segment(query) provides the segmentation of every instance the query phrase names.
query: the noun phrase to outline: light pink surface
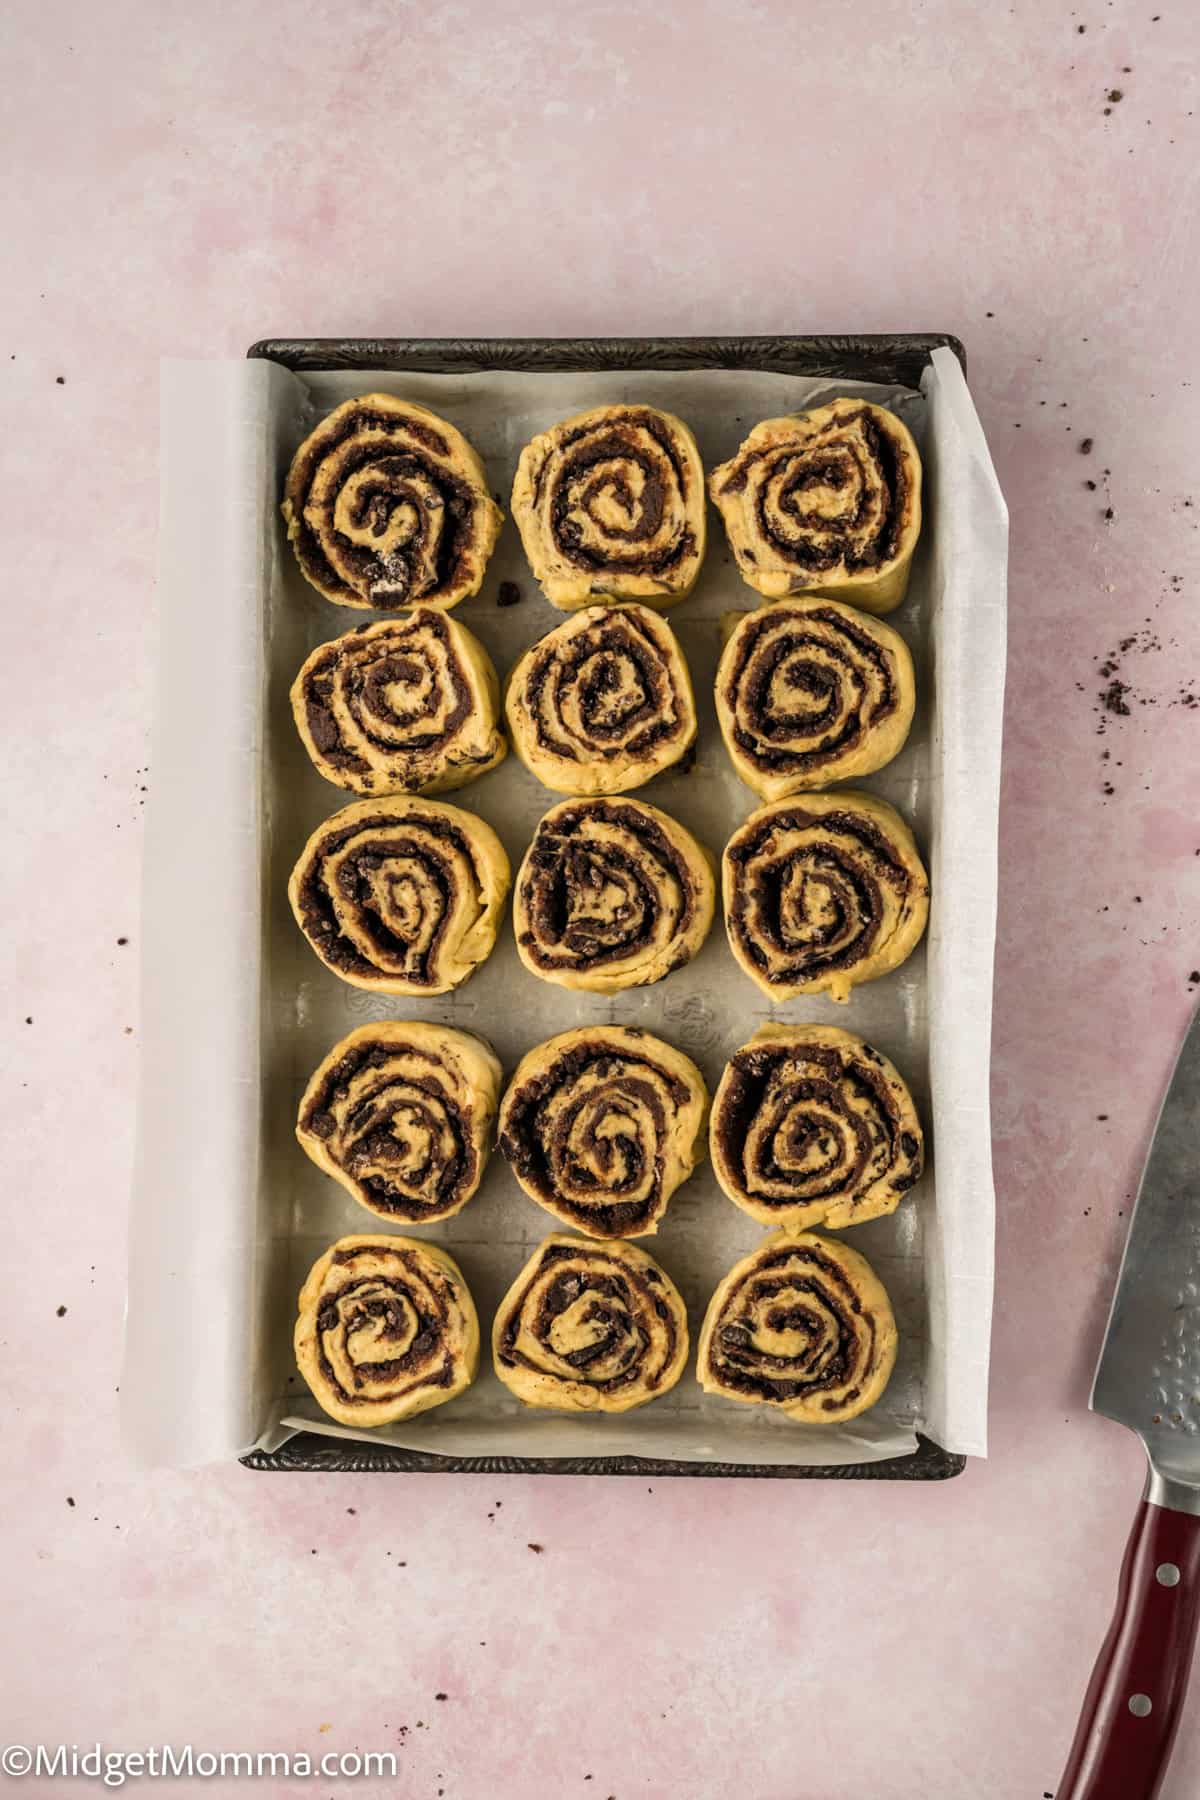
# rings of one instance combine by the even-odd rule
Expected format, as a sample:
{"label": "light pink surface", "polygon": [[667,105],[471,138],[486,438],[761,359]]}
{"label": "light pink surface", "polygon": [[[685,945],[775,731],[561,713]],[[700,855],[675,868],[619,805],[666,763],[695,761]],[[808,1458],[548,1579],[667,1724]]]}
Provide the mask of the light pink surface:
{"label": "light pink surface", "polygon": [[[1086,1390],[1136,1172],[1200,959],[1199,716],[1174,702],[1199,674],[1195,356],[1198,24],[1183,0],[978,5],[912,0],[558,6],[15,2],[5,11],[3,127],[8,194],[2,312],[6,781],[19,835],[3,887],[9,1274],[1,1323],[6,1397],[0,1737],[24,1741],[400,1751],[402,1781],[265,1789],[475,1799],[917,1799],[1034,1800],[1055,1788],[1142,1476],[1136,1445],[1085,1410]],[[924,328],[958,331],[1013,514],[1013,578],[994,1088],[1000,1236],[991,1462],[944,1486],[253,1477],[239,1469],[144,1478],[125,1466],[114,1444],[137,1012],[138,876],[154,564],[157,358],[236,355],[261,334],[784,331]],[[1097,737],[1098,659],[1149,619],[1164,648],[1124,654],[1132,710]],[[1182,1800],[1200,1785],[1200,1705],[1192,1705],[1165,1795]]]}

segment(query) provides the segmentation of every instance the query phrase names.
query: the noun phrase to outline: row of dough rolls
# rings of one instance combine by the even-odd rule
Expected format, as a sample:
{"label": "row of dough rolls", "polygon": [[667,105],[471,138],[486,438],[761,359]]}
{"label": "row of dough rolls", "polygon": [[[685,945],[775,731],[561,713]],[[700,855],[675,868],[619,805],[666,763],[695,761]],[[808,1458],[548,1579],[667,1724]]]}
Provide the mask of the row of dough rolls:
{"label": "row of dough rolls", "polygon": [[521,1059],[501,1095],[501,1066],[490,1045],[471,1032],[422,1021],[377,1021],[358,1027],[333,1047],[313,1074],[301,1099],[295,1131],[305,1153],[373,1215],[390,1223],[425,1224],[449,1218],[472,1200],[495,1140],[525,1194],[560,1222],[599,1240],[654,1235],[673,1195],[709,1152],[723,1193],[759,1223],[795,1230],[820,1225],[837,1229],[892,1212],[923,1171],[923,1135],[904,1077],[883,1054],[848,1031],[821,1025],[765,1024],[726,1064],[711,1100],[698,1066],[674,1046],[638,1027],[593,1024],[567,1030],[534,1047]]}
{"label": "row of dough rolls", "polygon": [[[765,1404],[804,1424],[830,1424],[852,1419],[873,1405],[885,1390],[896,1357],[897,1333],[888,1296],[864,1257],[838,1240],[814,1232],[771,1234],[724,1277],[708,1305],[698,1343],[697,1376],[705,1391],[748,1404]],[[323,1411],[342,1424],[363,1428],[394,1424],[453,1399],[474,1382],[480,1361],[480,1320],[467,1284],[455,1259],[433,1243],[399,1236],[362,1234],[341,1238],[316,1261],[300,1293],[294,1343],[298,1366]],[[668,1274],[649,1253],[628,1242],[601,1243],[557,1232],[544,1239],[502,1299],[492,1326],[493,1365],[500,1380],[525,1405],[571,1412],[620,1413],[655,1400],[675,1386],[689,1361],[686,1305]]]}
{"label": "row of dough rolls", "polygon": [[[392,611],[418,604],[448,610],[479,590],[503,520],[479,455],[456,426],[421,405],[381,392],[347,400],[323,419],[297,450],[286,479],[282,511],[302,573],[328,599],[346,606]],[[875,614],[889,611],[902,600],[921,523],[921,464],[913,437],[895,413],[862,399],[840,398],[825,406],[758,423],[730,460],[711,471],[707,484],[744,581],[768,599],[807,593],[828,594]],[[649,405],[622,403],[596,407],[561,421],[526,444],[519,459],[510,502],[527,560],[547,599],[565,611],[596,600],[641,600],[659,609],[681,601],[695,585],[706,549],[706,479],[696,439],[682,419]]]}
{"label": "row of dough rolls", "polygon": [[[718,720],[734,769],[765,800],[775,799],[877,771],[893,759],[907,740],[916,700],[912,659],[904,640],[891,627],[833,601],[804,599],[777,603],[730,619],[715,686]],[[291,701],[298,732],[315,768],[332,783],[361,795],[434,794],[460,788],[497,765],[507,752],[497,673],[483,645],[465,626],[428,606],[357,629],[314,649],[293,683]],[[502,706],[515,754],[546,787],[573,796],[624,794],[639,787],[685,758],[697,735],[696,705],[687,663],[673,630],[644,605],[586,607],[536,642],[515,664],[507,683]]]}
{"label": "row of dough rolls", "polygon": [[[905,961],[920,940],[928,917],[929,882],[912,834],[894,807],[870,794],[849,789],[800,795],[760,807],[734,832],[720,864],[723,910],[730,948],[744,970],[773,1001],[822,992],[844,1002],[855,985],[886,975]],[[478,816],[445,802],[413,796],[390,795],[351,803],[314,830],[292,872],[288,892],[295,919],[322,963],[350,985],[392,995],[436,995],[460,986],[489,955],[496,941],[511,880],[510,862],[496,833]],[[655,807],[625,795],[563,800],[541,819],[516,876],[512,910],[517,952],[529,973],[562,987],[610,994],[657,982],[694,958],[709,933],[717,902],[716,858],[682,826]]]}

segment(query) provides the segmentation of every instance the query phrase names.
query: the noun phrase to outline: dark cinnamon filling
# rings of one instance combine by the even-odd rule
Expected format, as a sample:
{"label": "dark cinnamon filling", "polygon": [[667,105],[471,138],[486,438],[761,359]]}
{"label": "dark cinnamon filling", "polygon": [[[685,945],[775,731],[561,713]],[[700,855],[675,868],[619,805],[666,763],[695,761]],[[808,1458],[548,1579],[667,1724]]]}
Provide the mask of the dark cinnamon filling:
{"label": "dark cinnamon filling", "polygon": [[[832,419],[817,436],[789,444],[765,447],[739,457],[720,491],[731,494],[745,490],[752,468],[765,461],[773,468],[793,465],[776,502],[793,527],[795,536],[780,536],[768,515],[761,493],[755,510],[758,533],[781,557],[816,575],[843,564],[849,572],[882,567],[895,558],[907,518],[910,485],[905,456],[896,438],[864,409]],[[851,479],[848,461],[859,469],[860,502],[854,513],[840,519],[820,519],[814,527],[822,543],[806,538],[805,495],[817,486],[845,487]],[[858,551],[853,547],[867,517],[871,498],[854,446],[840,439],[846,427],[860,425],[868,450],[878,468],[885,499],[875,534]]]}
{"label": "dark cinnamon filling", "polygon": [[[691,476],[666,424],[650,412],[629,408],[557,439],[536,470],[533,486],[534,505],[539,505],[550,464],[554,464],[556,485],[550,508],[550,530],[556,546],[569,561],[592,571],[662,575],[679,565],[695,550],[695,534],[686,526],[670,543],[631,556],[615,547],[650,542],[662,527],[667,492],[662,471],[631,435],[640,429],[653,439],[669,466],[672,478],[686,505]],[[602,493],[610,494],[631,514],[636,513],[636,522],[627,529],[605,524],[602,534],[615,546],[611,551],[597,550],[583,542],[577,523],[567,516],[574,505],[587,506]],[[618,461],[639,467],[643,480],[639,495],[627,478],[608,469],[571,498],[567,487],[601,463]]]}
{"label": "dark cinnamon filling", "polygon": [[[589,966],[626,958],[652,941],[661,906],[657,883],[666,878],[678,884],[683,899],[676,935],[684,937],[695,911],[696,891],[688,865],[656,821],[615,802],[588,799],[539,826],[530,852],[520,894],[532,929],[521,941],[540,967]],[[621,825],[638,837],[646,852],[644,865],[618,845],[589,838],[588,825],[594,820]],[[590,916],[586,910],[587,896],[604,894],[615,884],[625,896],[618,907]]]}
{"label": "dark cinnamon filling", "polygon": [[[554,1212],[613,1236],[626,1236],[655,1219],[661,1209],[662,1145],[670,1127],[654,1077],[658,1079],[675,1108],[684,1106],[690,1097],[686,1084],[654,1063],[598,1045],[594,1051],[581,1044],[562,1054],[551,1068],[526,1083],[508,1103],[498,1146],[520,1179],[551,1204]],[[628,1166],[621,1180],[611,1144],[600,1135],[601,1124],[624,1110],[623,1100],[639,1103],[650,1112],[654,1137],[649,1144],[630,1134],[621,1134],[620,1148]],[[597,1090],[582,1091],[577,1100],[551,1117],[548,1101],[572,1087],[583,1072],[600,1074],[609,1110],[601,1112]],[[592,1156],[594,1167],[570,1154],[568,1147],[576,1137],[579,1114],[586,1107],[594,1116],[580,1148]],[[638,1188],[649,1166],[653,1177],[644,1198],[622,1200],[622,1189]]]}
{"label": "dark cinnamon filling", "polygon": [[[532,1322],[526,1316],[531,1294],[549,1265],[562,1259],[576,1265],[598,1256],[583,1245],[550,1245],[543,1251],[527,1283],[507,1309],[497,1343],[497,1358],[508,1367],[519,1366],[543,1374],[546,1366],[516,1348],[523,1325],[547,1351],[548,1358],[558,1359],[548,1345],[555,1320],[586,1295],[590,1301],[583,1318],[602,1327],[595,1342],[568,1354],[564,1359],[581,1379],[601,1392],[612,1393],[638,1380],[651,1390],[658,1387],[675,1358],[678,1336],[675,1314],[660,1291],[661,1279],[654,1271],[616,1267],[600,1256],[601,1268],[614,1271],[595,1274],[568,1268],[545,1287]],[[650,1309],[663,1325],[665,1344],[659,1365],[648,1370],[644,1365],[652,1336],[639,1315]],[[616,1356],[618,1365],[613,1374],[595,1379],[587,1373],[593,1363]]]}
{"label": "dark cinnamon filling", "polygon": [[[914,885],[908,870],[895,858],[888,840],[871,822],[851,813],[809,814],[798,808],[766,818],[758,829],[730,845],[727,853],[736,875],[726,917],[745,953],[772,983],[788,982],[818,967],[832,971],[855,966],[871,954],[883,919],[883,883],[905,897]],[[765,853],[762,840],[776,830],[803,829],[815,825],[857,840],[866,852],[862,866],[847,863],[845,850],[837,844],[804,843],[793,851],[756,866]],[[807,883],[811,880],[819,887],[823,921],[809,920],[805,903]],[[790,909],[784,905],[784,887],[791,888],[794,898]],[[802,942],[788,925],[803,920]],[[746,918],[753,902],[758,916],[752,928]],[[788,960],[781,964],[767,953],[771,948]],[[796,897],[796,875],[799,870],[800,886]]]}
{"label": "dark cinnamon filling", "polygon": [[[523,684],[526,703],[535,726],[539,746],[550,754],[578,761],[583,754],[611,760],[619,755],[641,758],[677,726],[664,717],[676,691],[665,654],[650,636],[619,615],[595,628],[539,651]],[[584,742],[582,746],[561,732],[563,701],[569,692],[579,707]],[[622,662],[632,667],[634,677],[625,704],[615,705],[612,696],[622,688]]]}
{"label": "dark cinnamon filling", "polygon": [[[867,729],[894,713],[899,700],[893,657],[869,636],[830,611],[818,611],[786,624],[782,618],[759,618],[741,630],[738,654],[725,686],[725,697],[734,717],[733,735],[740,749],[761,768],[803,771],[821,766],[857,746]],[[881,690],[866,710],[842,707],[843,683],[859,677],[864,663],[877,676]],[[787,662],[786,685],[798,695],[807,695],[810,705],[793,711],[773,712],[769,697],[781,666]],[[810,750],[795,748],[785,740],[798,735],[816,741]],[[792,662],[808,650],[823,653],[826,660]],[[738,718],[739,709],[750,713],[754,730],[748,732]],[[826,636],[816,633],[815,625],[825,626]]]}
{"label": "dark cinnamon filling", "polygon": [[[794,1246],[760,1257],[727,1298],[708,1348],[708,1368],[720,1386],[769,1402],[780,1402],[842,1388],[860,1361],[859,1347],[865,1339],[867,1355],[861,1359],[866,1372],[875,1369],[877,1334],[874,1318],[864,1310],[858,1293],[838,1265],[811,1248]],[[808,1350],[795,1358],[774,1355],[756,1348],[756,1313],[771,1331],[799,1330],[811,1339]],[[856,1386],[821,1404],[833,1412],[858,1399],[862,1388]],[[835,1315],[836,1341],[830,1346],[823,1312]],[[786,1294],[786,1304],[762,1305]],[[812,1273],[797,1273],[797,1267],[811,1269]]]}
{"label": "dark cinnamon filling", "polygon": [[[370,599],[384,609],[411,604],[409,589],[414,580],[418,545],[405,546],[390,554],[385,565],[379,556],[337,531],[333,523],[336,493],[326,502],[320,532],[314,530],[305,516],[315,475],[324,459],[349,438],[373,429],[387,435],[363,445],[349,457],[341,473],[343,481],[368,466],[378,471],[378,480],[360,490],[357,521],[382,538],[395,505],[409,503],[427,520],[425,499],[415,482],[426,481],[436,488],[445,511],[433,592],[443,591],[463,580],[474,545],[478,494],[470,484],[451,473],[434,458],[451,456],[451,445],[436,429],[415,418],[367,410],[352,410],[333,426],[319,429],[298,454],[289,473],[287,491],[295,512],[296,546],[303,567],[322,586],[363,597],[330,565],[321,538],[337,539],[340,554],[354,567]],[[430,453],[424,458],[399,440],[400,432]]]}
{"label": "dark cinnamon filling", "polygon": [[[898,1134],[899,1116],[895,1098],[883,1074],[868,1062],[845,1063],[837,1049],[819,1046],[751,1045],[738,1052],[728,1066],[713,1127],[727,1166],[743,1176],[743,1191],[752,1193],[757,1204],[782,1211],[797,1203],[795,1197],[771,1195],[754,1181],[780,1186],[795,1182],[803,1202],[849,1197],[861,1186],[864,1175],[880,1143],[887,1142],[889,1165],[908,1164],[893,1173],[894,1191],[904,1192],[919,1179],[918,1140],[910,1133]],[[778,1114],[789,1113],[788,1128],[778,1143],[785,1162],[774,1153],[776,1133],[764,1134],[763,1159],[752,1167],[747,1164],[748,1133],[770,1103]],[[780,1069],[795,1057],[802,1059],[805,1069],[821,1071],[800,1077],[769,1103],[768,1092]],[[799,1178],[786,1164],[801,1164],[813,1152],[824,1161],[825,1177],[815,1179],[811,1168]],[[867,1101],[870,1117],[864,1118],[849,1107],[848,1094]],[[831,1117],[845,1134],[836,1138],[829,1124]]]}
{"label": "dark cinnamon filling", "polygon": [[[430,615],[373,640],[370,660],[361,660],[357,632],[348,647],[335,642],[309,669],[304,690],[307,724],[315,747],[331,767],[365,773],[371,764],[343,741],[333,704],[334,685],[340,668],[349,665],[345,698],[363,738],[384,757],[396,760],[420,757],[452,741],[472,711],[472,695],[450,643],[448,625],[439,615]],[[416,690],[428,666],[421,642],[426,634],[445,647],[452,698],[442,725],[426,733],[413,729],[424,715],[437,710],[444,696],[439,689],[406,709],[393,709],[386,690],[395,686]],[[408,733],[399,745],[381,730],[381,725]]]}
{"label": "dark cinnamon filling", "polygon": [[[296,896],[304,931],[325,961],[339,971],[379,975],[383,962],[369,961],[352,941],[343,937],[321,881],[325,864],[349,839],[376,832],[339,870],[340,894],[357,911],[362,929],[378,949],[381,959],[404,959],[406,979],[430,985],[435,981],[438,955],[448,924],[455,877],[448,863],[432,862],[428,847],[407,836],[404,822],[382,814],[327,833],[300,874]],[[374,904],[371,878],[392,857],[407,857],[417,862],[440,901],[440,920],[428,944],[418,956],[413,944],[396,936],[384,923]],[[468,839],[452,821],[433,813],[418,816],[421,828],[473,863],[473,853]]]}
{"label": "dark cinnamon filling", "polygon": [[[341,1134],[339,1163],[366,1194],[372,1206],[410,1222],[442,1216],[477,1178],[479,1160],[470,1136],[469,1120],[460,1117],[455,1100],[439,1078],[439,1059],[414,1045],[376,1047],[364,1041],[347,1053],[327,1073],[301,1115],[300,1128],[328,1145],[333,1136]],[[434,1182],[433,1198],[425,1200],[378,1170],[402,1161],[411,1150],[411,1132],[425,1131],[429,1158],[424,1171]],[[363,1088],[352,1113],[339,1125],[334,1109],[348,1099],[350,1082],[365,1069],[379,1070],[379,1079]],[[391,1072],[399,1054],[428,1066],[429,1074]],[[439,1153],[438,1142],[444,1129],[453,1139],[449,1154]],[[423,1111],[412,1091],[429,1096],[430,1108]],[[408,1175],[404,1178],[410,1187],[429,1185]]]}
{"label": "dark cinnamon filling", "polygon": [[[455,1374],[453,1358],[445,1343],[449,1320],[449,1297],[438,1293],[437,1284],[429,1284],[429,1270],[420,1265],[410,1252],[389,1250],[389,1259],[427,1285],[432,1312],[424,1312],[416,1305],[402,1275],[373,1274],[349,1280],[340,1287],[323,1291],[318,1303],[315,1340],[318,1365],[330,1389],[343,1404],[378,1404],[402,1397],[416,1387],[451,1386]],[[365,1325],[373,1324],[382,1343],[399,1342],[406,1336],[405,1301],[416,1316],[417,1330],[406,1350],[371,1362],[354,1375],[358,1386],[348,1391],[342,1384],[326,1352],[325,1337],[339,1331],[345,1339]],[[333,1266],[352,1264],[360,1255],[373,1253],[359,1248],[334,1252]],[[393,1392],[378,1392],[382,1383],[395,1384]],[[375,1391],[361,1392],[370,1383]]]}

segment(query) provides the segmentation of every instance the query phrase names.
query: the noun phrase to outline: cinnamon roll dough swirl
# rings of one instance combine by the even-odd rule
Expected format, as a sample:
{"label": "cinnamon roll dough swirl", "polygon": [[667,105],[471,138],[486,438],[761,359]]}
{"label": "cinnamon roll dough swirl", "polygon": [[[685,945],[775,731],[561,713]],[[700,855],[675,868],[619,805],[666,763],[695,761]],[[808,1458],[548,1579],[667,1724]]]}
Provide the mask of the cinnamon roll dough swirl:
{"label": "cinnamon roll dough swirl", "polygon": [[526,1054],[517,1068],[501,1102],[497,1141],[525,1193],[557,1218],[594,1238],[627,1238],[655,1233],[672,1194],[703,1157],[708,1098],[702,1075],[688,1057],[642,1029],[603,1025],[577,1028],[555,1036]]}
{"label": "cinnamon roll dough swirl", "polygon": [[780,602],[741,616],[728,637],[716,676],[716,712],[726,747],[738,775],[765,799],[772,800],[881,769],[904,747],[915,710],[915,685],[912,659],[904,640],[889,626],[830,600],[800,599]]}
{"label": "cinnamon roll dough swirl", "polygon": [[772,802],[753,813],[727,843],[723,861],[724,911],[730,947],[746,973],[774,1000],[827,991],[835,1001],[847,1001],[854,986],[892,971],[908,957],[924,933],[929,903],[928,879],[910,830],[895,809],[875,796],[850,789]]}
{"label": "cinnamon roll dough swirl", "polygon": [[301,738],[316,770],[335,785],[366,795],[399,792],[431,794],[461,787],[501,762],[508,747],[498,726],[499,690],[495,669],[483,645],[464,626],[440,612],[422,606],[403,617],[360,627],[315,649],[304,663],[291,690],[292,711]]}
{"label": "cinnamon roll dough swirl", "polygon": [[673,415],[645,405],[606,405],[573,416],[534,438],[521,453],[512,494],[512,509],[530,565],[549,602],[568,611],[602,597],[643,600],[662,609],[682,599],[694,585],[704,556],[706,524],[703,468],[695,439],[686,425]]}
{"label": "cinnamon roll dough swirl", "polygon": [[696,737],[696,711],[689,671],[677,639],[666,622],[642,605],[592,606],[578,612],[531,647],[514,667],[506,692],[505,711],[516,755],[549,788],[572,795],[624,793],[640,786],[682,757]]}
{"label": "cinnamon roll dough swirl", "polygon": [[620,1413],[656,1399],[673,1387],[686,1365],[689,1346],[685,1304],[673,1283],[651,1256],[631,1243],[617,1241],[603,1245],[566,1234],[555,1234],[544,1240],[501,1302],[493,1327],[493,1359],[498,1377],[525,1405],[576,1411]]}
{"label": "cinnamon roll dough swirl", "polygon": [[480,1038],[447,1026],[422,1022],[381,1021],[357,1028],[331,1050],[310,1079],[299,1109],[296,1136],[309,1157],[368,1210],[387,1220],[423,1224],[455,1215],[476,1193],[488,1156],[499,1094],[501,1066],[490,1046]]}
{"label": "cinnamon roll dough swirl", "polygon": [[324,964],[354,986],[395,994],[434,995],[457,988],[492,951],[511,874],[500,839],[483,820],[450,804],[402,795],[351,804],[324,821],[312,834],[292,873],[288,893],[297,923]]}
{"label": "cinnamon roll dough swirl", "polygon": [[514,901],[514,926],[519,955],[527,968],[540,978],[570,988],[609,993],[656,982],[691,959],[708,934],[716,901],[711,855],[684,828],[656,808],[628,798],[595,798],[563,801],[542,818],[517,877]]}
{"label": "cinnamon roll dough swirl", "polygon": [[729,1199],[758,1221],[792,1231],[818,1225],[837,1230],[896,1210],[903,1195],[919,1181],[923,1165],[923,1135],[907,1085],[889,1060],[855,1035],[833,1027],[766,1024],[729,1060],[716,1091],[710,1124],[710,1152],[716,1178]]}
{"label": "cinnamon roll dough swirl", "polygon": [[901,420],[889,410],[861,399],[841,398],[814,410],[763,421],[752,430],[732,459],[712,471],[708,484],[744,581],[769,599],[805,592],[828,594],[874,614],[889,612],[902,601],[921,524],[921,463],[913,437]]}
{"label": "cinnamon roll dough swirl", "polygon": [[344,1425],[367,1428],[398,1422],[453,1399],[471,1384],[478,1370],[480,1339],[475,1305],[456,1261],[436,1245],[386,1234],[344,1236],[314,1264],[301,1292],[294,1338],[298,1367],[325,1413]]}
{"label": "cinnamon roll dough swirl", "polygon": [[478,591],[504,517],[489,493],[484,465],[457,428],[423,406],[379,392],[348,400],[328,415],[298,448],[287,476],[282,512],[303,575],[327,598],[342,605],[391,611],[417,604],[447,610]]}
{"label": "cinnamon roll dough swirl", "polygon": [[740,1402],[775,1406],[795,1421],[810,1424],[831,1424],[853,1419],[878,1402],[890,1379],[897,1349],[897,1332],[889,1297],[865,1257],[841,1241],[813,1232],[770,1234],[731,1270],[712,1296],[699,1337],[697,1374],[704,1391]]}

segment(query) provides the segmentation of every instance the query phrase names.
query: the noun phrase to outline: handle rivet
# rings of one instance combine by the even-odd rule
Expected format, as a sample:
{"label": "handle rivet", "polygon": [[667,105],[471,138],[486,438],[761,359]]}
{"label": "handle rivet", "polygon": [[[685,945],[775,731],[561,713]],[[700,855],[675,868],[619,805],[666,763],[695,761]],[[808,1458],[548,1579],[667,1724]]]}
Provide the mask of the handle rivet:
{"label": "handle rivet", "polygon": [[1173,1588],[1179,1584],[1181,1576],[1178,1566],[1169,1562],[1164,1562],[1156,1568],[1156,1580],[1162,1587]]}
{"label": "handle rivet", "polygon": [[1138,1718],[1145,1718],[1152,1712],[1152,1700],[1145,1694],[1134,1694],[1129,1698],[1128,1707],[1131,1714]]}

